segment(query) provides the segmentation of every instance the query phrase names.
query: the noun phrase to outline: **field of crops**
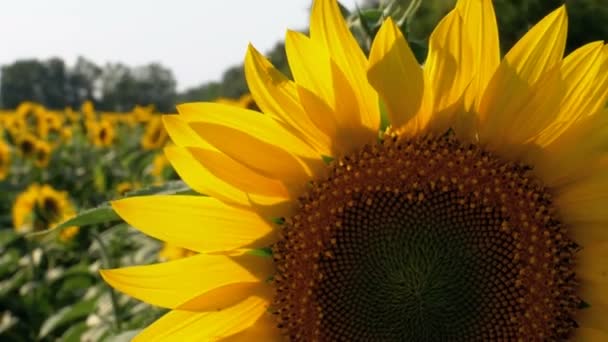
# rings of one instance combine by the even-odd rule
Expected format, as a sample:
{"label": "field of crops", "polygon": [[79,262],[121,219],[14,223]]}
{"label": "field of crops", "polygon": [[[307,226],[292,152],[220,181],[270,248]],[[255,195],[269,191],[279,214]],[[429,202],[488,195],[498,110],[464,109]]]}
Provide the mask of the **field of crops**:
{"label": "field of crops", "polygon": [[[14,229],[0,229],[0,335],[14,341],[51,340],[60,337],[64,341],[91,340],[121,336],[127,339],[133,335],[130,331],[142,328],[160,316],[164,311],[115,292],[102,281],[98,269],[176,259],[191,254],[188,250],[160,243],[123,224],[108,206],[108,201],[132,195],[159,193],[190,193],[189,188],[180,181],[161,151],[169,140],[159,113],[151,106],[137,106],[130,112],[98,112],[89,101],[79,109],[50,110],[36,103],[28,102],[20,105],[15,111],[0,111],[0,226]],[[219,100],[250,107],[250,97],[246,96],[239,100]]]}

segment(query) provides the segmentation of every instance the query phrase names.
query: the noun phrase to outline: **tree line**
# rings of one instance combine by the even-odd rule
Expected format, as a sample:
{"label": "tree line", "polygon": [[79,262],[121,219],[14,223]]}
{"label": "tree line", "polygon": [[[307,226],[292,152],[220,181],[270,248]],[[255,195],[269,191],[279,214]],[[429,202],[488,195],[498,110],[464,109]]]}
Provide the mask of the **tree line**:
{"label": "tree line", "polygon": [[[226,70],[220,80],[205,83],[177,93],[175,79],[171,70],[157,62],[132,68],[120,63],[109,63],[101,67],[81,56],[73,66],[68,66],[60,58],[20,60],[1,68],[0,79],[0,107],[5,108],[15,108],[21,101],[32,100],[51,108],[78,107],[86,100],[92,100],[98,109],[108,111],[119,111],[130,110],[136,104],[154,104],[159,111],[167,112],[174,111],[175,104],[194,101],[207,101],[222,97],[236,98],[247,92],[247,88],[242,65],[233,66]],[[500,32],[501,50],[505,52],[533,25],[552,10],[566,2],[569,20],[567,52],[594,40],[608,40],[608,7],[605,0],[493,0]],[[453,8],[455,0],[424,0],[408,27],[409,37],[421,41],[427,41],[432,30],[443,15]],[[279,43],[266,55],[276,67],[289,76],[289,71],[283,43]],[[378,6],[381,0],[364,0],[363,7]],[[411,0],[402,0],[405,7]]]}

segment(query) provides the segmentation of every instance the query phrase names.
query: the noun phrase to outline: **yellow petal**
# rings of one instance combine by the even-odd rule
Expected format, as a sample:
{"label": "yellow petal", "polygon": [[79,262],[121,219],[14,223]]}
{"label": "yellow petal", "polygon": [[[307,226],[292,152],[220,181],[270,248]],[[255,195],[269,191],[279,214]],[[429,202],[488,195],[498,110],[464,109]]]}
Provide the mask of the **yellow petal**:
{"label": "yellow petal", "polygon": [[316,127],[302,107],[299,102],[297,90],[295,84],[289,80],[255,49],[250,44],[245,61],[245,73],[250,91],[256,103],[262,110],[284,124],[314,148],[318,154],[331,155],[331,143],[330,138]]}
{"label": "yellow petal", "polygon": [[262,176],[232,159],[223,153],[201,148],[191,147],[187,149],[195,159],[214,175],[220,179],[247,193],[278,198],[289,199],[289,195],[286,188],[280,181]]}
{"label": "yellow petal", "polygon": [[376,134],[363,126],[347,127],[342,127],[334,120],[337,116],[336,112],[331,109],[325,102],[312,92],[302,87],[298,86],[298,91],[301,102],[306,111],[312,114],[311,117],[315,122],[323,122],[326,126],[327,131],[333,132],[332,149],[332,156],[336,157],[344,155],[358,149],[362,146],[373,141]]}
{"label": "yellow petal", "polygon": [[354,100],[358,102],[358,107],[360,111],[360,119],[364,126],[376,133],[379,128],[380,118],[377,94],[369,84],[366,77],[366,71],[367,61],[363,52],[349,30],[343,18],[335,0],[316,0],[313,4],[311,16],[310,29],[311,39],[321,45],[329,52],[332,59],[343,73],[351,85],[356,96]]}
{"label": "yellow petal", "polygon": [[491,150],[498,150],[509,155],[517,152],[512,145],[521,145],[534,139],[549,125],[554,121],[559,111],[559,106],[565,91],[565,85],[562,79],[560,67],[558,66],[544,74],[538,82],[529,87],[524,84],[508,84],[502,92],[506,93],[511,92],[516,95],[512,97],[491,115],[480,130],[480,140],[489,145]]}
{"label": "yellow petal", "polygon": [[326,50],[322,49],[320,45],[315,43],[309,38],[300,32],[288,31],[286,35],[285,44],[285,49],[289,64],[290,69],[296,83],[301,86],[311,91],[320,98],[333,109],[335,109],[336,99],[330,65],[330,58]]}
{"label": "yellow petal", "polygon": [[217,312],[198,312],[174,310],[166,314],[151,325],[134,338],[134,342],[170,341],[180,342],[187,341],[216,341],[229,336],[233,335],[250,327],[265,313],[269,304],[267,299],[256,297],[251,297],[236,305]]}
{"label": "yellow petal", "polygon": [[279,342],[284,340],[284,336],[282,335],[280,330],[277,326],[277,320],[269,313],[261,316],[253,325],[253,326],[234,335],[221,340],[221,342],[245,342],[258,341]]}
{"label": "yellow petal", "polygon": [[255,212],[230,206],[214,198],[201,196],[175,196],[155,195],[157,196],[133,197],[112,202],[112,207],[129,224],[147,234],[161,240],[173,243],[181,247],[200,252],[225,251],[245,246],[254,247],[264,247],[274,238],[271,224],[261,218]]}
{"label": "yellow petal", "polygon": [[[608,306],[600,304],[588,303],[592,306],[578,311],[575,319],[578,324],[582,328],[592,329],[601,331],[605,333],[608,332],[608,315],[605,314],[608,312]],[[578,328],[575,332],[575,337],[574,341],[586,341],[578,338]],[[598,335],[592,335],[594,338]],[[602,342],[607,340],[598,340]]]}
{"label": "yellow petal", "polygon": [[275,204],[285,200],[284,196],[274,197],[265,196],[254,193],[249,193],[222,179],[217,176],[197,160],[187,148],[173,146],[165,148],[165,155],[182,180],[197,192],[217,198],[225,202],[245,206],[250,206],[252,202],[262,204]]}
{"label": "yellow petal", "polygon": [[[224,291],[224,298],[237,297],[241,300],[251,295],[254,285],[259,284],[272,274],[272,259],[248,255],[242,255],[238,257],[232,257],[217,255],[198,254],[193,256],[168,262],[150,265],[129,267],[100,271],[101,275],[105,281],[117,290],[150,304],[172,309],[176,308],[200,311],[209,310],[208,301],[213,301],[219,297],[208,293],[217,288],[227,287],[230,291]],[[240,291],[244,286],[249,286],[250,291]],[[245,265],[240,264],[238,260],[244,260]],[[196,304],[192,299],[197,298]]]}
{"label": "yellow petal", "polygon": [[564,219],[564,221],[571,225],[577,224],[599,224],[604,225],[608,224],[608,212],[606,209],[606,203],[608,203],[608,173],[605,172],[606,168],[606,160],[604,160],[603,167],[597,169],[601,171],[597,173],[558,188],[554,197],[555,203]]}
{"label": "yellow petal", "polygon": [[592,304],[598,302],[608,306],[608,241],[598,242],[583,246],[582,250],[577,255],[577,263],[576,272],[584,289],[586,285],[591,285],[595,291],[586,291],[586,297],[583,298]]}
{"label": "yellow petal", "polygon": [[162,118],[164,126],[172,141],[172,142],[178,146],[186,146],[201,147],[209,149],[216,150],[214,147],[202,139],[195,131],[190,128],[185,120],[178,115],[163,115]]}
{"label": "yellow petal", "polygon": [[429,41],[429,51],[424,67],[425,81],[431,86],[434,112],[440,112],[455,103],[462,97],[465,90],[472,80],[473,74],[473,53],[464,24],[459,11],[453,10],[441,20],[431,35]]}
{"label": "yellow petal", "polygon": [[575,336],[573,340],[575,342],[601,342],[608,341],[608,331],[590,328],[581,327],[583,328],[578,328],[575,332]]}
{"label": "yellow petal", "polygon": [[557,138],[580,118],[591,114],[602,108],[608,94],[608,84],[601,84],[598,79],[603,60],[602,50],[604,46],[602,42],[594,42],[586,45],[576,50],[564,59],[561,69],[565,87],[565,93],[559,107],[559,113],[555,121],[541,133],[536,143],[542,146],[546,146]]}
{"label": "yellow petal", "polygon": [[550,70],[561,61],[565,48],[568,22],[565,6],[560,7],[545,17],[528,31],[513,47],[506,55],[502,64],[505,64],[514,69],[517,76],[525,80],[528,84],[532,84],[539,80],[544,73]]}
{"label": "yellow petal", "polygon": [[605,169],[605,165],[597,161],[604,156],[608,142],[608,111],[601,111],[593,115],[584,117],[571,124],[567,130],[547,146],[531,162],[535,167],[537,173],[545,184],[554,187],[572,183],[582,179],[588,179],[591,174],[601,174]]}
{"label": "yellow petal", "polygon": [[370,53],[370,66],[368,72],[368,80],[377,91],[387,107],[390,124],[397,129],[412,119],[417,113],[420,107],[424,90],[424,82],[422,70],[415,58],[407,42],[394,22],[389,18],[383,24],[375,38]]}
{"label": "yellow petal", "polygon": [[[523,107],[531,99],[534,86],[541,95],[539,101],[543,100],[541,96],[549,96],[547,90],[540,89],[539,82],[552,86],[548,81],[562,78],[554,75],[559,69],[564,50],[567,28],[566,7],[562,7],[548,15],[532,28],[507,54],[489,83],[481,100],[479,108],[481,122],[480,131],[480,139],[483,143],[493,139],[498,145],[506,135],[513,133],[519,134],[516,127],[512,127],[514,122],[523,120],[527,117],[540,116],[542,122],[557,113],[525,111]],[[543,102],[547,103],[554,102],[558,105],[562,98],[552,94],[550,99]]]}
{"label": "yellow petal", "polygon": [[494,9],[491,0],[459,0],[456,5],[456,9],[460,12],[464,25],[464,27],[468,34],[468,40],[471,44],[473,61],[462,61],[462,63],[469,64],[472,68],[472,81],[467,90],[467,107],[474,103],[476,109],[478,107],[481,96],[490,79],[495,72],[500,62],[500,52],[498,31]]}
{"label": "yellow petal", "polygon": [[235,160],[268,177],[303,183],[314,172],[302,161],[320,161],[320,157],[310,146],[287,131],[268,116],[252,111],[215,103],[191,103],[178,106],[178,111],[189,120],[189,124],[201,137]]}

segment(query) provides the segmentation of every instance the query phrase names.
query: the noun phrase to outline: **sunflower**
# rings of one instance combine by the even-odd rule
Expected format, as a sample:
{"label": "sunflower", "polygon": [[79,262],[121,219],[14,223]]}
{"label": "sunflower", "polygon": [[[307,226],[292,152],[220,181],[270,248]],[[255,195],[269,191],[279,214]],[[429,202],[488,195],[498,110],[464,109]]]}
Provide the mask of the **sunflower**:
{"label": "sunflower", "polygon": [[91,141],[95,146],[102,147],[107,147],[111,146],[114,142],[116,135],[115,128],[113,124],[108,120],[101,120],[99,121],[89,121],[87,126],[87,130],[89,134]]}
{"label": "sunflower", "polygon": [[[122,199],[112,205],[129,224],[154,237],[200,254],[162,264],[101,271],[105,280],[120,291],[172,311],[144,330],[137,339],[274,341],[395,340],[608,340],[608,176],[606,158],[608,112],[604,108],[608,93],[608,50],[601,41],[585,45],[563,59],[568,24],[564,6],[539,21],[500,61],[496,21],[491,0],[460,0],[431,34],[426,62],[422,69],[395,23],[388,18],[380,28],[367,59],[348,29],[334,0],[315,0],[312,9],[309,37],[296,32],[287,32],[286,51],[294,81],[287,79],[251,46],[244,65],[251,94],[264,114],[212,102],[179,105],[179,116],[165,116],[164,124],[176,146],[165,150],[179,176],[204,196],[157,196]],[[380,107],[384,107],[391,126],[380,134]]]}
{"label": "sunflower", "polygon": [[148,150],[157,149],[163,147],[166,143],[168,139],[167,133],[163,126],[162,121],[160,116],[154,116],[149,120],[145,130],[144,134],[141,139],[141,145],[144,150]]}
{"label": "sunflower", "polygon": [[35,144],[34,151],[33,157],[34,155],[34,163],[37,167],[42,168],[46,168],[48,165],[50,160],[52,149],[51,145],[46,141],[41,139],[37,139]]}
{"label": "sunflower", "polygon": [[29,133],[25,133],[17,138],[17,147],[22,157],[27,158],[34,156],[36,148],[36,144],[38,139],[33,135]]}
{"label": "sunflower", "polygon": [[13,206],[13,223],[15,231],[19,232],[28,233],[34,231],[40,231],[48,229],[66,220],[75,214],[75,210],[69,199],[68,194],[63,191],[57,191],[49,185],[42,185],[35,183],[29,186],[25,191],[18,195]]}
{"label": "sunflower", "polygon": [[0,181],[5,179],[6,178],[8,174],[10,169],[11,157],[10,148],[8,144],[2,140],[0,140]]}
{"label": "sunflower", "polygon": [[120,183],[116,186],[116,190],[117,194],[121,197],[130,192],[140,187],[140,184],[139,184],[135,182],[130,182],[126,181]]}

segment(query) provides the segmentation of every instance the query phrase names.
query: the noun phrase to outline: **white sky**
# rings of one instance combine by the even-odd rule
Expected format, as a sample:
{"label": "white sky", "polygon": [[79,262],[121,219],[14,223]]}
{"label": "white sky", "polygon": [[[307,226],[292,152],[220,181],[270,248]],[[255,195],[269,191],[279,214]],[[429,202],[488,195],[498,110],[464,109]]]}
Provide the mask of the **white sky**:
{"label": "white sky", "polygon": [[[159,62],[173,70],[180,90],[212,80],[218,80],[227,67],[242,62],[249,41],[261,51],[266,52],[284,37],[286,28],[301,29],[307,26],[311,0],[28,0],[11,1],[2,0],[0,4],[0,65],[8,64],[23,58],[35,58],[44,59],[54,56],[62,57],[71,67],[79,54],[100,65],[110,62],[122,62],[130,66]],[[342,0],[341,4],[353,9],[356,0]]]}

